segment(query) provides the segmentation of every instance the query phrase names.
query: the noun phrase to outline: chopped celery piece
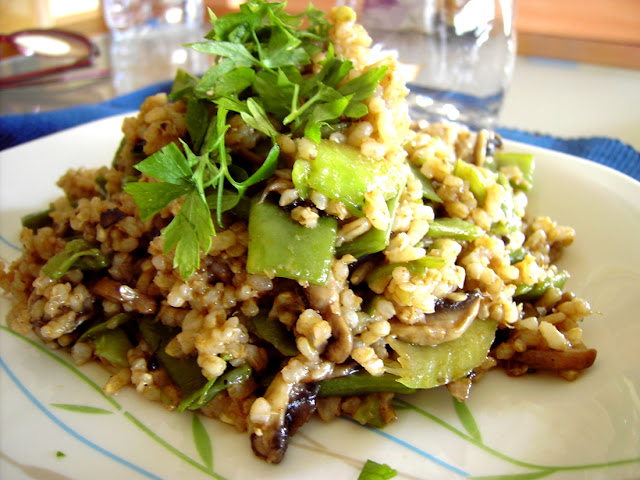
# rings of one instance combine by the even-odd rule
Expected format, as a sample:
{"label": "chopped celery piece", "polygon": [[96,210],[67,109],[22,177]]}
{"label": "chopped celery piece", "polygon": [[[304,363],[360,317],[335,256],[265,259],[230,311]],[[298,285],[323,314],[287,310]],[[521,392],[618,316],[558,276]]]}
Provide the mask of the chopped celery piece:
{"label": "chopped celery piece", "polygon": [[433,346],[422,346],[410,344],[396,339],[390,339],[389,344],[398,355],[398,362],[388,362],[387,371],[400,377],[398,381],[409,388],[427,389],[448,383],[467,375],[484,361],[493,342],[497,325],[495,321],[476,319],[459,338]]}
{"label": "chopped celery piece", "polygon": [[469,188],[480,206],[484,205],[487,194],[487,188],[489,184],[489,174],[490,172],[465,161],[458,159],[454,167],[454,175],[458,176],[469,183]]}
{"label": "chopped celery piece", "polygon": [[138,326],[142,336],[154,352],[159,364],[164,368],[173,384],[181,390],[182,399],[201,389],[207,382],[207,378],[202,375],[201,369],[198,365],[195,357],[177,358],[173,357],[166,353],[165,349],[170,340],[180,332],[180,328],[169,327],[149,317],[145,317],[139,321]]}
{"label": "chopped celery piece", "polygon": [[337,229],[337,220],[332,217],[320,217],[315,228],[307,228],[292,220],[287,212],[267,200],[262,201],[256,200],[252,202],[249,219],[249,238],[247,264],[247,272],[255,274],[262,274],[272,277],[282,277],[324,285],[328,280],[335,250],[335,240]]}
{"label": "chopped celery piece", "polygon": [[522,223],[522,219],[518,216],[514,199],[514,194],[513,189],[506,177],[506,176],[500,173],[498,176],[497,183],[505,192],[502,203],[500,207],[504,213],[504,220],[493,224],[489,232],[499,235],[505,236],[519,229]]}
{"label": "chopped celery piece", "polygon": [[362,425],[369,425],[377,428],[381,428],[385,426],[385,422],[381,410],[380,399],[374,395],[367,395],[364,399],[356,411],[353,415],[353,419]]}
{"label": "chopped celery piece", "polygon": [[430,180],[424,176],[420,170],[416,165],[409,163],[410,169],[416,179],[421,183],[422,187],[423,194],[423,198],[437,203],[443,203],[442,199],[438,196]]}
{"label": "chopped celery piece", "polygon": [[83,239],[74,239],[67,243],[64,250],[50,258],[42,268],[42,272],[54,280],[61,278],[70,268],[78,268],[82,270],[100,270],[110,266],[110,261],[99,249]]}
{"label": "chopped celery piece", "polygon": [[296,160],[293,168],[295,173],[293,177],[294,185],[299,191],[304,193],[307,188],[312,188],[332,199],[343,202],[352,214],[362,216],[362,209],[365,203],[365,193],[374,189],[380,190],[386,200],[395,196],[404,179],[404,175],[398,166],[390,164],[384,160],[371,159],[361,154],[359,150],[351,146],[322,139],[317,145],[317,156],[311,161],[305,163],[309,165],[295,166],[300,160]]}
{"label": "chopped celery piece", "polygon": [[473,240],[479,237],[484,233],[482,229],[476,225],[458,218],[441,218],[429,223],[429,229],[427,236],[434,238],[448,238],[458,240]]}
{"label": "chopped celery piece", "polygon": [[[364,234],[356,238],[352,241],[341,246],[336,249],[337,256],[340,257],[347,254],[350,254],[357,258],[359,258],[365,255],[380,252],[388,245],[392,226],[392,222],[390,222],[385,230],[380,230],[372,228]],[[401,191],[399,191],[397,195],[391,199],[387,201],[387,206],[392,219],[394,217]]]}
{"label": "chopped celery piece", "polygon": [[114,365],[122,367],[129,367],[127,353],[133,346],[126,334],[120,327],[115,329],[107,329],[96,334],[93,339],[94,349],[95,355]]}
{"label": "chopped celery piece", "polygon": [[423,257],[409,262],[387,264],[383,264],[375,268],[367,275],[366,280],[369,285],[375,284],[385,277],[390,277],[392,274],[394,269],[398,267],[406,267],[412,275],[417,275],[426,273],[429,268],[440,268],[446,264],[446,260],[444,258],[427,255]]}
{"label": "chopped celery piece", "polygon": [[510,152],[496,152],[494,157],[498,171],[502,167],[511,166],[515,166],[520,169],[523,175],[524,183],[519,183],[512,186],[526,191],[530,190],[533,185],[535,165],[533,154]]}
{"label": "chopped celery piece", "polygon": [[285,325],[276,318],[270,319],[266,313],[261,311],[258,315],[246,318],[246,323],[249,330],[258,337],[274,346],[282,355],[289,357],[296,356],[299,352],[295,341],[295,337],[293,333],[287,329]]}
{"label": "chopped celery piece", "polygon": [[568,272],[562,271],[554,275],[550,275],[544,279],[532,285],[521,284],[517,286],[513,296],[514,301],[519,302],[534,302],[544,295],[548,288],[555,287],[560,289],[564,288],[565,283],[569,276]]}
{"label": "chopped celery piece", "polygon": [[361,371],[353,374],[318,381],[319,387],[318,397],[343,396],[349,396],[360,395],[383,392],[391,392],[399,394],[407,394],[414,393],[415,389],[406,386],[399,382],[399,378],[395,375],[385,374],[378,376],[374,376],[365,371]]}

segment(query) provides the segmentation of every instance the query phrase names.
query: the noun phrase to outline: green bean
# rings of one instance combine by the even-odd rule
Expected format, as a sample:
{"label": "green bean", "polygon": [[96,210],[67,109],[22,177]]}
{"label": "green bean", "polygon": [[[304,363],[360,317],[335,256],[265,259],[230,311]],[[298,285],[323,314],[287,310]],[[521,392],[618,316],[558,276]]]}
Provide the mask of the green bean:
{"label": "green bean", "polygon": [[513,298],[517,302],[534,302],[544,295],[548,288],[555,287],[561,289],[564,287],[566,281],[569,276],[567,271],[561,271],[555,275],[551,275],[537,283],[532,285],[528,285],[522,284],[517,286]]}
{"label": "green bean", "polygon": [[272,277],[282,277],[310,282],[316,284],[326,284],[334,257],[337,220],[332,217],[321,217],[314,228],[308,228],[292,220],[286,211],[268,200],[262,201],[255,199],[251,206],[249,222],[249,240],[247,262],[248,273],[262,274]]}
{"label": "green bean", "polygon": [[75,239],[68,242],[64,250],[50,258],[42,268],[42,272],[54,280],[63,276],[69,269],[76,268],[83,270],[100,270],[110,266],[110,260],[99,249],[83,239]]}
{"label": "green bean", "polygon": [[96,334],[93,340],[95,355],[114,365],[122,367],[129,367],[127,353],[133,346],[126,333],[120,328],[109,330],[105,330]]}
{"label": "green bean", "polygon": [[96,325],[90,328],[79,337],[77,341],[83,341],[87,339],[95,336],[99,334],[108,330],[112,330],[117,328],[125,323],[131,319],[129,315],[124,313],[120,313],[111,317],[107,320]]}
{"label": "green bean", "polygon": [[[357,258],[370,254],[380,252],[388,245],[390,237],[392,222],[389,222],[387,228],[383,230],[372,228],[363,234],[355,238],[355,239],[336,248],[336,256],[339,257],[350,254]],[[400,196],[402,192],[400,191],[396,196],[386,202],[391,219],[394,217]]]}
{"label": "green bean", "polygon": [[293,333],[287,329],[285,325],[276,318],[270,319],[265,312],[261,312],[256,316],[247,318],[246,321],[248,329],[259,338],[271,344],[283,355],[289,357],[295,356],[299,353]]}
{"label": "green bean", "polygon": [[383,392],[390,392],[400,394],[408,394],[413,393],[417,390],[405,386],[397,381],[399,377],[389,374],[384,374],[380,376],[374,376],[366,372],[362,371],[353,374],[319,381],[319,397],[342,396],[349,396]]}
{"label": "green bean", "polygon": [[219,393],[234,385],[240,384],[248,380],[251,377],[252,369],[247,363],[238,367],[230,369],[221,376],[210,379],[204,387],[183,400],[177,409],[182,413],[185,409],[194,410],[198,410],[207,404]]}
{"label": "green bean", "polygon": [[448,238],[458,240],[473,240],[479,237],[483,234],[483,230],[476,225],[458,218],[440,218],[429,223],[429,229],[427,236],[434,238]]}
{"label": "green bean", "polygon": [[40,211],[25,215],[21,219],[21,223],[23,226],[32,230],[35,232],[40,228],[50,225],[52,223],[52,219],[49,215],[53,210],[53,208],[48,208],[48,209]]}

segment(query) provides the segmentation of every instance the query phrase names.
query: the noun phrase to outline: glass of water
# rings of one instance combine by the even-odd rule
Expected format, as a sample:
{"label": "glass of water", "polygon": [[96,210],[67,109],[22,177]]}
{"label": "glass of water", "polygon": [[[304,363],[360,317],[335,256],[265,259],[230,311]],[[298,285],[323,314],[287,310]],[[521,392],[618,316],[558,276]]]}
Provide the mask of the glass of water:
{"label": "glass of water", "polygon": [[408,99],[413,120],[450,121],[463,123],[474,129],[495,127],[503,100],[511,80],[516,54],[516,45],[514,0],[361,0],[360,4],[352,4],[358,12],[359,20],[367,29],[374,42],[373,49],[381,54],[396,55],[411,92]]}
{"label": "glass of water", "polygon": [[123,94],[162,80],[171,80],[179,68],[196,75],[204,73],[209,65],[209,58],[184,45],[194,42],[201,41],[207,30],[204,21],[204,0],[102,0],[104,19],[111,31],[110,58],[111,77],[114,89],[117,94]]}

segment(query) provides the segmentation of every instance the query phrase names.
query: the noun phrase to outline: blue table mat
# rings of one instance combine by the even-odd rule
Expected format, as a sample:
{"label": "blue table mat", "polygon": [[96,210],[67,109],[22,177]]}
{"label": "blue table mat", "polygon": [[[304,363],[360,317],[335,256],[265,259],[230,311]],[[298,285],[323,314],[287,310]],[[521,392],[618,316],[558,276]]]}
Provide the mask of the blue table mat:
{"label": "blue table mat", "polygon": [[[172,83],[167,80],[102,103],[78,106],[65,109],[40,113],[0,115],[0,150],[15,146],[28,141],[97,119],[137,110],[145,98],[160,92],[169,92]],[[598,137],[563,138],[509,128],[497,128],[498,133],[504,138],[577,156],[608,166],[640,181],[640,153],[631,146],[613,138]]]}

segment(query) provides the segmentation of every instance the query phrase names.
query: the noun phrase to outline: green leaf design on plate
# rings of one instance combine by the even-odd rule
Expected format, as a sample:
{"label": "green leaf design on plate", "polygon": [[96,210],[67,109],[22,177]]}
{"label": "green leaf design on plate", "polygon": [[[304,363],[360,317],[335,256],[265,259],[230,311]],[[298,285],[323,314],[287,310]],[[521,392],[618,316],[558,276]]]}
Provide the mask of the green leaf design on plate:
{"label": "green leaf design on plate", "polygon": [[192,422],[192,430],[194,442],[198,452],[205,465],[209,470],[213,470],[213,454],[210,437],[198,415],[194,414]]}
{"label": "green leaf design on plate", "polygon": [[[213,478],[219,480],[224,480],[226,478],[214,472],[212,468],[213,464],[212,455],[210,460],[207,465],[203,465],[186,455],[174,446],[159,436],[142,422],[129,412],[123,410],[122,406],[115,400],[104,393],[102,388],[74,365],[68,361],[68,356],[58,354],[49,350],[42,345],[31,339],[12,330],[8,327],[4,325],[0,325],[0,331],[10,335],[28,344],[47,356],[54,360],[74,374],[117,410],[130,422],[138,428],[152,440],[161,446],[173,455],[200,471]],[[85,413],[113,413],[107,410],[79,405],[54,403],[52,406],[58,408]],[[207,441],[209,437],[203,426],[201,426]],[[212,449],[209,441],[208,451]]]}
{"label": "green leaf design on plate", "polygon": [[122,410],[122,408],[118,402],[111,397],[105,394],[100,386],[98,385],[85,374],[81,372],[78,368],[53,351],[48,349],[42,345],[31,339],[12,330],[8,327],[0,324],[0,330],[9,334],[27,343],[57,362],[61,365],[69,370],[84,382],[117,410]]}
{"label": "green leaf design on plate", "polygon": [[475,480],[533,480],[545,477],[556,472],[555,470],[547,470],[543,471],[533,472],[518,474],[510,474],[491,476],[474,476],[468,478]]}
{"label": "green leaf design on plate", "polygon": [[[612,468],[625,465],[640,463],[640,456],[605,462],[597,463],[556,466],[536,464],[516,459],[505,454],[485,444],[470,432],[470,428],[467,424],[470,418],[475,426],[475,421],[469,412],[467,419],[459,418],[467,431],[466,433],[435,415],[401,398],[395,398],[393,405],[412,411],[426,418],[497,458],[517,466],[533,470],[534,471],[517,474],[510,474],[490,476],[472,476],[467,478],[478,480],[505,480],[509,479],[526,480],[531,480],[545,477],[549,475],[570,471],[582,471]],[[460,414],[457,409],[458,405],[454,404],[460,418]]]}
{"label": "green leaf design on plate", "polygon": [[82,405],[68,404],[63,404],[55,403],[50,405],[60,409],[62,409],[79,413],[88,414],[112,414],[113,412],[101,408]]}
{"label": "green leaf design on plate", "polygon": [[478,426],[471,412],[466,403],[453,398],[453,400],[455,411],[461,423],[469,435],[478,441],[482,442],[481,434]]}

